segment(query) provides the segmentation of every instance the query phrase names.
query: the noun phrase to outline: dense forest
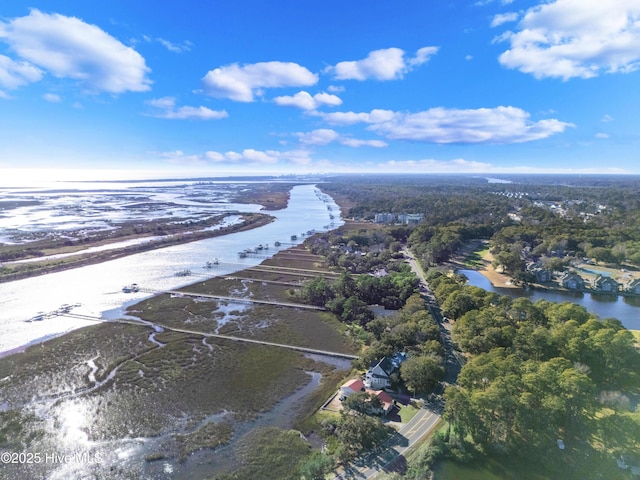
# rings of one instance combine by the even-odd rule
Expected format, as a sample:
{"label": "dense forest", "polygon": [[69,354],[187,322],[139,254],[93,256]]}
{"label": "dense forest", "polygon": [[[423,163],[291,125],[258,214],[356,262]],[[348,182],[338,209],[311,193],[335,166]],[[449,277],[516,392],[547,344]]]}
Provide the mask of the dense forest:
{"label": "dense forest", "polygon": [[[496,263],[517,279],[526,280],[525,263],[534,259],[554,270],[568,269],[574,261],[588,261],[634,268],[640,265],[640,179],[635,177],[509,177],[509,183],[491,183],[481,178],[451,177],[396,177],[365,178],[339,177],[322,188],[351,208],[342,214],[357,221],[374,223],[377,213],[422,213],[425,220],[415,225],[385,224],[376,234],[385,248],[375,254],[355,255],[352,263],[345,251],[359,252],[362,244],[357,234],[328,242],[327,253],[352,272],[371,271],[373,258],[391,258],[405,242],[430,273],[429,284],[445,316],[453,322],[452,337],[466,360],[456,383],[445,391],[445,416],[449,426],[446,434],[436,434],[430,445],[402,471],[387,478],[430,479],[437,461],[449,458],[462,463],[488,458],[506,464],[536,465],[536,478],[590,478],[594,475],[627,479],[625,471],[617,469],[615,461],[640,450],[640,408],[636,407],[640,388],[640,355],[634,336],[615,319],[601,319],[575,304],[513,299],[466,285],[466,278],[447,272],[446,264],[469,239],[488,239]],[[364,368],[369,359],[403,349],[435,358],[442,354],[436,324],[426,310],[417,319],[400,321],[374,318],[363,323],[368,346],[357,366]],[[409,296],[408,305],[417,300]]]}
{"label": "dense forest", "polygon": [[357,180],[351,177],[337,177],[322,188],[353,206],[345,214],[351,218],[373,221],[377,213],[419,213],[424,215],[424,220],[408,230],[399,229],[427,267],[448,261],[466,240],[477,238],[490,240],[497,264],[518,279],[525,280],[525,256],[554,269],[564,269],[575,259],[590,258],[597,262],[640,267],[640,178],[607,176],[544,176],[510,177],[501,183],[490,183],[485,178],[460,176],[396,177],[391,179],[387,176]]}
{"label": "dense forest", "polygon": [[[520,456],[530,462],[541,462],[557,449],[557,439],[609,464],[617,457],[640,449],[640,411],[633,410],[631,399],[640,387],[640,357],[633,335],[615,319],[599,319],[576,304],[541,301],[534,303],[524,298],[512,299],[464,285],[465,278],[436,274],[429,281],[444,310],[455,319],[453,338],[469,358],[458,378],[458,384],[445,390],[446,415],[451,425],[449,443],[469,454],[485,453]],[[609,452],[608,458],[598,446],[601,441]]]}

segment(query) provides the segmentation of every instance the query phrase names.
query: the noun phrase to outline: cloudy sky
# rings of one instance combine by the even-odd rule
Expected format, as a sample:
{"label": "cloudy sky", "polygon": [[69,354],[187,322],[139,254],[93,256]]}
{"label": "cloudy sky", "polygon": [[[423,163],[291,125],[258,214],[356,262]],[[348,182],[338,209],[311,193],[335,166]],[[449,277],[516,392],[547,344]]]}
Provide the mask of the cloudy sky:
{"label": "cloudy sky", "polygon": [[398,0],[323,0],[236,0],[137,2],[118,0],[95,2],[68,0],[3,0],[0,6],[0,169],[131,169],[184,175],[271,174],[318,172],[464,172],[492,173],[533,172],[640,173],[640,0]]}

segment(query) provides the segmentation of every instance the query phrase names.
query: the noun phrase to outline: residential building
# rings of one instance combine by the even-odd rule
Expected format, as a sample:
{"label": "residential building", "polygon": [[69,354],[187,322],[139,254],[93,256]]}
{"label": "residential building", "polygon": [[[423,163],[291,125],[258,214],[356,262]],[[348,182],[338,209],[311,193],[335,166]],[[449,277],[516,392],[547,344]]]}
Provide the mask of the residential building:
{"label": "residential building", "polygon": [[640,279],[635,279],[630,281],[630,282],[626,284],[625,289],[626,292],[631,294],[640,295]]}
{"label": "residential building", "polygon": [[379,360],[374,360],[371,364],[369,370],[365,373],[364,387],[376,390],[380,390],[391,387],[392,383],[391,376],[399,371],[400,364],[407,358],[406,353],[397,353],[391,358],[385,357]]}
{"label": "residential building", "polygon": [[361,379],[352,379],[343,384],[340,388],[340,399],[343,400],[349,396],[354,393],[359,392],[365,391],[365,386]]}
{"label": "residential building", "polygon": [[574,272],[566,272],[560,279],[561,286],[570,290],[584,290],[585,286],[584,280],[581,276]]}
{"label": "residential building", "polygon": [[371,413],[379,415],[388,415],[395,406],[393,398],[386,392],[379,390],[378,391],[372,390],[365,390],[369,393],[379,398],[381,405],[380,409],[376,410],[372,410]]}
{"label": "residential building", "polygon": [[380,360],[373,361],[365,375],[364,385],[367,388],[378,390],[391,387],[392,382],[391,379],[391,375],[397,371],[397,367],[394,366],[390,359],[385,357]]}
{"label": "residential building", "polygon": [[375,223],[392,223],[396,221],[396,215],[395,215],[391,213],[379,213],[375,214]]}
{"label": "residential building", "polygon": [[595,291],[602,293],[608,293],[617,294],[619,289],[619,285],[617,281],[612,278],[600,275],[591,281],[591,288]]}

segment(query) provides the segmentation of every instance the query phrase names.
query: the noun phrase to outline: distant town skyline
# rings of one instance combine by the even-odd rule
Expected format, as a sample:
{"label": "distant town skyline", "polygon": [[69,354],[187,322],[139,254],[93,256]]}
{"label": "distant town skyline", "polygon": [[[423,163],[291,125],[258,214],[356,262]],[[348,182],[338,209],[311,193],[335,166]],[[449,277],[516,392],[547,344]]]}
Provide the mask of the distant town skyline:
{"label": "distant town skyline", "polygon": [[0,172],[39,176],[50,179],[64,172],[105,172],[123,172],[139,178],[166,177],[327,173],[457,173],[499,174],[520,173],[640,173],[640,71],[640,0],[482,0],[466,2],[382,1],[319,2],[244,0],[233,2],[164,1],[159,3],[51,1],[22,2],[7,0],[0,7]]}

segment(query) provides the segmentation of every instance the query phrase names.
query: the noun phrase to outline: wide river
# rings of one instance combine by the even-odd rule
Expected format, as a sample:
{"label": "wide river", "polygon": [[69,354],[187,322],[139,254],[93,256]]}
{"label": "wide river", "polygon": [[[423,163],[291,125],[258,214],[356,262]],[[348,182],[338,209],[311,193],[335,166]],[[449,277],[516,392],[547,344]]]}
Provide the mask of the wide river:
{"label": "wide river", "polygon": [[636,298],[587,293],[538,290],[527,290],[516,288],[501,288],[493,286],[490,281],[479,272],[474,270],[458,270],[457,272],[465,275],[469,280],[469,285],[475,286],[503,295],[508,295],[514,298],[523,297],[529,298],[533,302],[543,299],[553,302],[570,302],[578,304],[584,307],[589,311],[596,314],[601,318],[618,318],[627,329],[640,330],[640,299]]}
{"label": "wide river", "polygon": [[[0,355],[28,344],[43,340],[94,323],[90,320],[58,315],[41,321],[25,322],[39,312],[53,312],[63,304],[79,304],[71,313],[92,317],[112,319],[123,315],[126,307],[148,297],[149,293],[123,293],[122,287],[135,282],[143,289],[162,291],[190,284],[215,275],[231,273],[260,263],[266,255],[273,255],[279,250],[274,244],[281,241],[282,249],[304,240],[304,236],[309,230],[323,231],[343,224],[339,217],[339,208],[330,197],[321,194],[315,185],[300,185],[292,188],[287,208],[278,211],[266,212],[275,217],[275,221],[265,226],[246,231],[136,254],[110,261],[56,273],[0,284]],[[260,251],[260,256],[239,258],[238,252],[255,246],[269,244],[269,249]],[[218,258],[220,264],[211,269],[204,269],[205,262]],[[177,277],[175,272],[190,269],[194,275],[185,277]],[[291,240],[293,234],[297,239]]]}

